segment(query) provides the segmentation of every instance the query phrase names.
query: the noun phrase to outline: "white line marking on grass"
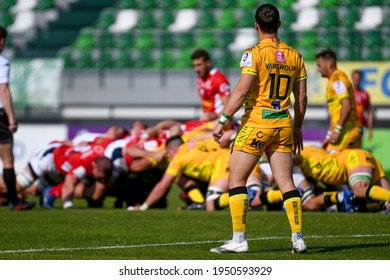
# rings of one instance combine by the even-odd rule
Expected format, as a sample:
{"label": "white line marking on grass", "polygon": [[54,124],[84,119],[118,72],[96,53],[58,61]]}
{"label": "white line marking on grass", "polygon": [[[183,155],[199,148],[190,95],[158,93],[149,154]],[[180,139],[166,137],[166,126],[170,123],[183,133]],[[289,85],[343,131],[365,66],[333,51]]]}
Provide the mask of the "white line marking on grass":
{"label": "white line marking on grass", "polygon": [[[143,248],[148,247],[157,247],[172,246],[189,245],[200,244],[219,243],[227,241],[225,240],[209,240],[207,241],[181,242],[170,243],[150,244],[128,245],[104,246],[90,247],[68,248],[41,248],[33,249],[11,250],[4,250],[0,251],[0,254],[23,253],[50,252],[55,251],[69,251],[92,250],[119,249]],[[354,238],[377,237],[390,237],[390,234],[356,234],[352,235],[337,235],[315,236],[305,236],[305,239],[334,238]],[[260,237],[247,239],[250,240],[266,240],[285,239],[290,238],[285,236],[270,236],[266,237]]]}

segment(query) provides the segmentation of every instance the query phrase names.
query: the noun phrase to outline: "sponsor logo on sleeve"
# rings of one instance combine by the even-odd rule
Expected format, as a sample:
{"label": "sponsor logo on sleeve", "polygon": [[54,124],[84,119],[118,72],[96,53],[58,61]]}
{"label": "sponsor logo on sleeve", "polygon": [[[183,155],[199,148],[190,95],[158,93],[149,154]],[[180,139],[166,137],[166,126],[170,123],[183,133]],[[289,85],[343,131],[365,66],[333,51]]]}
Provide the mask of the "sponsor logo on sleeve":
{"label": "sponsor logo on sleeve", "polygon": [[252,54],[248,52],[247,52],[243,54],[240,64],[240,67],[249,66],[253,66],[252,59]]}

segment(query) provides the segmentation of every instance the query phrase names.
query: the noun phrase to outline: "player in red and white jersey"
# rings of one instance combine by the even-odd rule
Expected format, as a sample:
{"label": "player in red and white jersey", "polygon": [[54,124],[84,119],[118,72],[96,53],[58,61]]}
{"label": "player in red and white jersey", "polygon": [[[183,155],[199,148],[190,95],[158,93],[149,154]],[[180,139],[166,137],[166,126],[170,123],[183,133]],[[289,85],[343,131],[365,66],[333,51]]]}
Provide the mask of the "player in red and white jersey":
{"label": "player in red and white jersey", "polygon": [[359,70],[354,70],[352,73],[352,83],[353,85],[356,104],[357,113],[360,121],[364,127],[368,128],[368,140],[371,140],[373,135],[373,129],[374,113],[371,105],[369,93],[361,87],[362,72]]}
{"label": "player in red and white jersey", "polygon": [[192,64],[194,69],[198,75],[197,82],[198,94],[201,100],[203,113],[200,119],[209,120],[207,121],[215,120],[223,110],[226,105],[230,95],[230,84],[226,76],[216,69],[211,67],[211,61],[209,53],[201,48],[193,52],[191,56]]}

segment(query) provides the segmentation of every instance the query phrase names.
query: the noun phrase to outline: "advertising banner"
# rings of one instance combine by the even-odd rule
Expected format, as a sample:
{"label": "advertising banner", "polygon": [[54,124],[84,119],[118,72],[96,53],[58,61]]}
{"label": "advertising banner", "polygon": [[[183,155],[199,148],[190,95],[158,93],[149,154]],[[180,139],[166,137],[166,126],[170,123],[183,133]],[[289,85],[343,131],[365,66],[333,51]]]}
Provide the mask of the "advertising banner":
{"label": "advertising banner", "polygon": [[[390,105],[390,62],[339,62],[337,65],[338,68],[347,74],[350,79],[353,70],[360,70],[363,72],[362,81],[362,86],[370,95],[372,105]],[[308,95],[309,105],[322,105],[326,102],[325,98],[328,79],[326,78],[322,78],[317,69],[317,66],[315,62],[307,62],[306,67],[308,78]]]}
{"label": "advertising banner", "polygon": [[60,59],[33,59],[29,60],[11,60],[10,87],[14,105],[16,109],[33,108],[58,108],[60,105],[60,93],[63,65],[63,61]]}

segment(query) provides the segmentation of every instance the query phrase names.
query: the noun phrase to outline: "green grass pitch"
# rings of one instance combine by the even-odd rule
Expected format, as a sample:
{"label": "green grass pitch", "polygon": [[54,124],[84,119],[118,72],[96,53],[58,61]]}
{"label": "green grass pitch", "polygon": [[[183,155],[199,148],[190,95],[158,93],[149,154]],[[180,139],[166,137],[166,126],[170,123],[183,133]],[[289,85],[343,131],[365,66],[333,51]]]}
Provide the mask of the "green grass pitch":
{"label": "green grass pitch", "polygon": [[181,211],[176,208],[182,205],[178,198],[177,188],[173,188],[168,197],[170,203],[168,209],[153,209],[143,212],[130,212],[123,209],[113,209],[111,199],[105,200],[105,209],[87,209],[83,201],[76,201],[79,205],[78,209],[63,211],[59,200],[56,209],[46,210],[38,207],[32,211],[20,212],[9,211],[7,207],[0,207],[0,260],[7,260],[390,260],[390,215],[377,213],[333,213],[321,212],[313,213],[305,212],[303,217],[304,225],[304,232],[309,251],[306,255],[291,255],[290,231],[285,213],[281,212],[254,211],[248,212],[248,236],[250,248],[247,254],[216,254],[208,252],[210,248],[220,245],[231,237],[231,223],[228,209],[214,212],[198,211]]}

